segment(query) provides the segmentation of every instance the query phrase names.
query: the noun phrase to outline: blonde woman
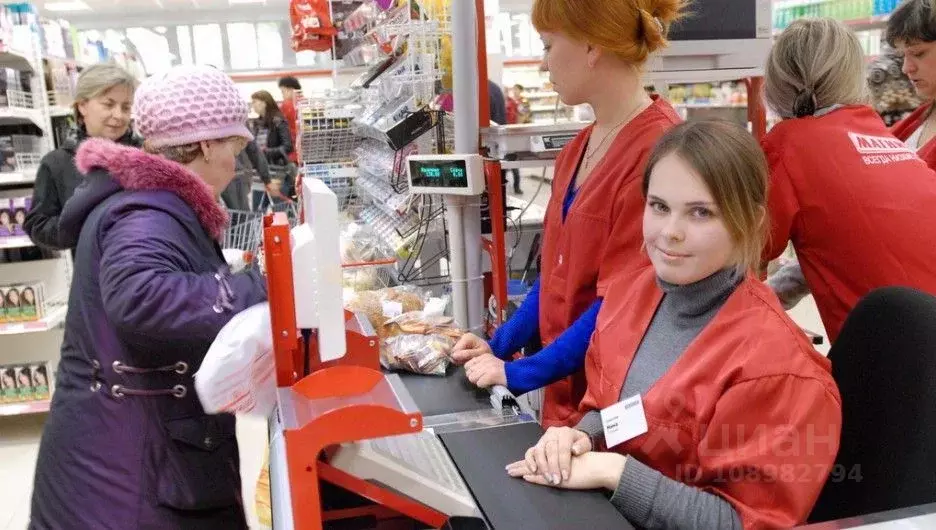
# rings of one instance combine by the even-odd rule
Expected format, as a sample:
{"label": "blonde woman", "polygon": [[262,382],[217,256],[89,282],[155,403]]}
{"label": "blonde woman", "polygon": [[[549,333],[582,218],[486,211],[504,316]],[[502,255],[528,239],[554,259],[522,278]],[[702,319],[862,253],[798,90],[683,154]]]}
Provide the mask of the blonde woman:
{"label": "blonde woman", "polygon": [[841,23],[831,19],[810,19],[793,22],[774,43],[766,68],[765,95],[768,105],[785,119],[771,130],[763,142],[770,169],[770,193],[771,235],[763,258],[776,259],[792,241],[803,275],[815,299],[830,341],[834,342],[846,317],[859,299],[875,288],[899,284],[936,294],[936,244],[936,175],[915,152],[892,134],[874,110],[865,104],[864,54],[857,37]]}
{"label": "blonde woman", "polygon": [[59,148],[47,154],[42,160],[37,174],[31,208],[25,222],[25,230],[35,244],[50,248],[59,249],[69,248],[59,238],[58,221],[64,204],[73,194],[82,177],[73,163],[79,145],[87,138],[102,138],[127,145],[139,147],[139,141],[135,139],[130,127],[130,111],[137,80],[126,70],[114,63],[103,63],[90,66],[78,77],[74,110],[78,128],[76,139],[67,141]]}

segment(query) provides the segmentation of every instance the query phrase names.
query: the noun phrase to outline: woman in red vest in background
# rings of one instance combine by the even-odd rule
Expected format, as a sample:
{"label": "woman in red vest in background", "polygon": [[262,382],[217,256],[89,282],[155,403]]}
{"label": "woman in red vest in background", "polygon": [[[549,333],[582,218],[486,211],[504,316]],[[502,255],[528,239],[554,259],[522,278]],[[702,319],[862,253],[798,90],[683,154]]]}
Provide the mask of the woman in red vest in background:
{"label": "woman in red vest in background", "polygon": [[572,489],[603,488],[612,492],[611,503],[635,526],[649,529],[668,528],[731,529],[789,528],[806,520],[835,461],[841,433],[841,401],[827,360],[816,351],[753,271],[758,265],[765,235],[767,170],[763,153],[748,131],[730,123],[702,121],[680,125],[665,136],[651,157],[644,180],[643,238],[653,266],[615,281],[607,292],[586,361],[588,390],[581,407],[588,411],[576,428],[551,428],[521,461],[508,465],[507,473],[543,485]]}
{"label": "woman in red vest in background", "polygon": [[[640,251],[641,174],[654,143],[680,119],[666,101],[646,95],[640,73],[649,55],[665,46],[667,26],[678,18],[681,0],[536,0],[531,18],[544,42],[544,67],[563,102],[571,106],[589,102],[597,119],[566,146],[556,159],[551,198],[545,215],[541,275],[516,313],[494,336],[489,344],[475,335],[466,335],[454,348],[453,359],[464,364],[469,381],[481,387],[504,384],[517,395],[546,386],[542,414],[543,425],[573,425],[579,419],[578,406],[585,389],[582,366],[604,292],[614,278],[646,264],[647,256]],[[545,349],[528,358],[508,362],[538,332]]]}
{"label": "woman in red vest in background", "polygon": [[776,40],[767,63],[764,92],[767,102],[784,120],[772,128],[763,143],[770,168],[770,192],[771,236],[764,254],[765,262],[778,257],[792,241],[805,279],[811,291],[830,340],[834,342],[845,319],[858,300],[875,288],[896,285],[913,287],[936,295],[936,174],[918,157],[916,152],[894,136],[874,110],[865,104],[864,55],[857,37],[841,23],[830,19],[795,20]]}
{"label": "woman in red vest in background", "polygon": [[918,95],[929,102],[916,109],[911,115],[894,125],[892,131],[895,136],[904,141],[932,168],[936,168],[936,124],[936,114],[932,113],[934,99],[936,99],[936,22],[930,0],[906,0],[889,16],[886,33],[886,40],[903,58],[903,72],[911,80]]}

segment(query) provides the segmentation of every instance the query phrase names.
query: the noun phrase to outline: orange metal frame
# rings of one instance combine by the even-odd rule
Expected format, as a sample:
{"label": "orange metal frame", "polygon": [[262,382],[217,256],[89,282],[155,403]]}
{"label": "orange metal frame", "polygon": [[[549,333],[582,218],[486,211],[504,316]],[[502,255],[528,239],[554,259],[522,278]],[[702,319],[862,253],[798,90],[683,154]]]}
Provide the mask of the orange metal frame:
{"label": "orange metal frame", "polygon": [[[329,465],[325,456],[331,447],[341,443],[422,431],[422,418],[420,413],[408,413],[384,404],[362,403],[334,407],[309,419],[305,424],[283,432],[295,530],[321,530],[326,521],[367,516],[383,519],[404,516],[436,528],[442,527],[447,522],[447,516],[407,497],[348,474]],[[293,407],[298,411],[315,400],[366,395],[384,380],[379,365],[376,338],[364,336],[350,324],[347,332],[347,354],[339,360],[326,363],[312,358],[310,375],[300,377],[305,365],[303,340],[297,327],[293,283],[293,271],[288,220],[283,213],[264,217],[264,248],[278,389],[288,391]],[[373,506],[349,510],[326,511],[322,508],[320,484],[322,480],[343,488],[373,502]],[[317,350],[314,335],[309,350],[312,356]],[[351,315],[346,312],[346,322],[352,323]]]}

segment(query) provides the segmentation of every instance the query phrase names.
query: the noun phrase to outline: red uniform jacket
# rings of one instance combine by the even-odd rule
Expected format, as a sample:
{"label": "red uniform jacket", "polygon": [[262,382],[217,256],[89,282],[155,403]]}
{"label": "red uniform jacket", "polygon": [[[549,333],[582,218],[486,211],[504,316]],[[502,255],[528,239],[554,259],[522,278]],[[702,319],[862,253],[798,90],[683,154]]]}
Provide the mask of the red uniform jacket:
{"label": "red uniform jacket", "polygon": [[[670,478],[721,496],[735,507],[746,529],[787,528],[803,522],[810,512],[834,464],[839,445],[841,426],[841,400],[830,371],[830,362],[815,351],[805,336],[784,312],[774,294],[763,283],[749,276],[737,287],[720,310],[673,365],[642,398],[649,432],[612,448],[655,469]],[[588,391],[582,403],[583,412],[603,409],[616,403],[630,366],[663,295],[656,282],[654,269],[650,267],[612,285],[605,299],[586,360]]]}
{"label": "red uniform jacket", "polygon": [[298,116],[294,101],[290,100],[285,100],[280,104],[280,109],[289,127],[291,138],[294,148],[288,157],[291,162],[298,162],[299,145],[298,144]]}
{"label": "red uniform jacket", "polygon": [[786,120],[776,125],[763,141],[770,168],[769,210],[772,232],[764,257],[767,261],[782,254],[788,241],[792,241],[830,340],[835,340],[847,315],[861,297],[877,287],[899,285],[936,293],[936,174],[915,153],[890,133],[878,115],[868,106],[847,106],[822,116]]}
{"label": "red uniform jacket", "polygon": [[[932,107],[932,103],[927,103],[916,109],[913,113],[891,127],[891,132],[900,140],[905,141],[919,128],[928,115]],[[936,169],[936,137],[934,137],[918,150],[917,153],[930,168]]]}
{"label": "red uniform jacket", "polygon": [[[612,142],[607,153],[578,191],[564,223],[562,217],[563,202],[569,185],[574,178],[592,129],[588,127],[563,149],[556,160],[551,198],[544,218],[544,241],[541,259],[540,337],[546,346],[566,330],[605,290],[614,276],[648,264],[648,257],[641,251],[644,202],[641,189],[643,172],[651,150],[662,135],[681,120],[670,105],[662,99],[655,99],[652,104],[623,128]],[[575,425],[579,419],[578,406],[585,389],[584,374],[580,373],[550,385],[545,390],[542,418],[544,427]]]}

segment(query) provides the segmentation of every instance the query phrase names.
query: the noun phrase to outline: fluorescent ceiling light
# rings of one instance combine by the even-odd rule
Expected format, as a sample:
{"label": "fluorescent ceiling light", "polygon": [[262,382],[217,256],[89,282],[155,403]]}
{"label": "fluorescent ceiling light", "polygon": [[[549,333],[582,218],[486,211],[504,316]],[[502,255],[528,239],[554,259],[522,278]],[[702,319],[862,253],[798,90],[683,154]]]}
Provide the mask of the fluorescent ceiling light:
{"label": "fluorescent ceiling light", "polygon": [[48,2],[44,3],[44,10],[52,12],[71,12],[88,10],[92,9],[82,0],[72,0],[68,1]]}

